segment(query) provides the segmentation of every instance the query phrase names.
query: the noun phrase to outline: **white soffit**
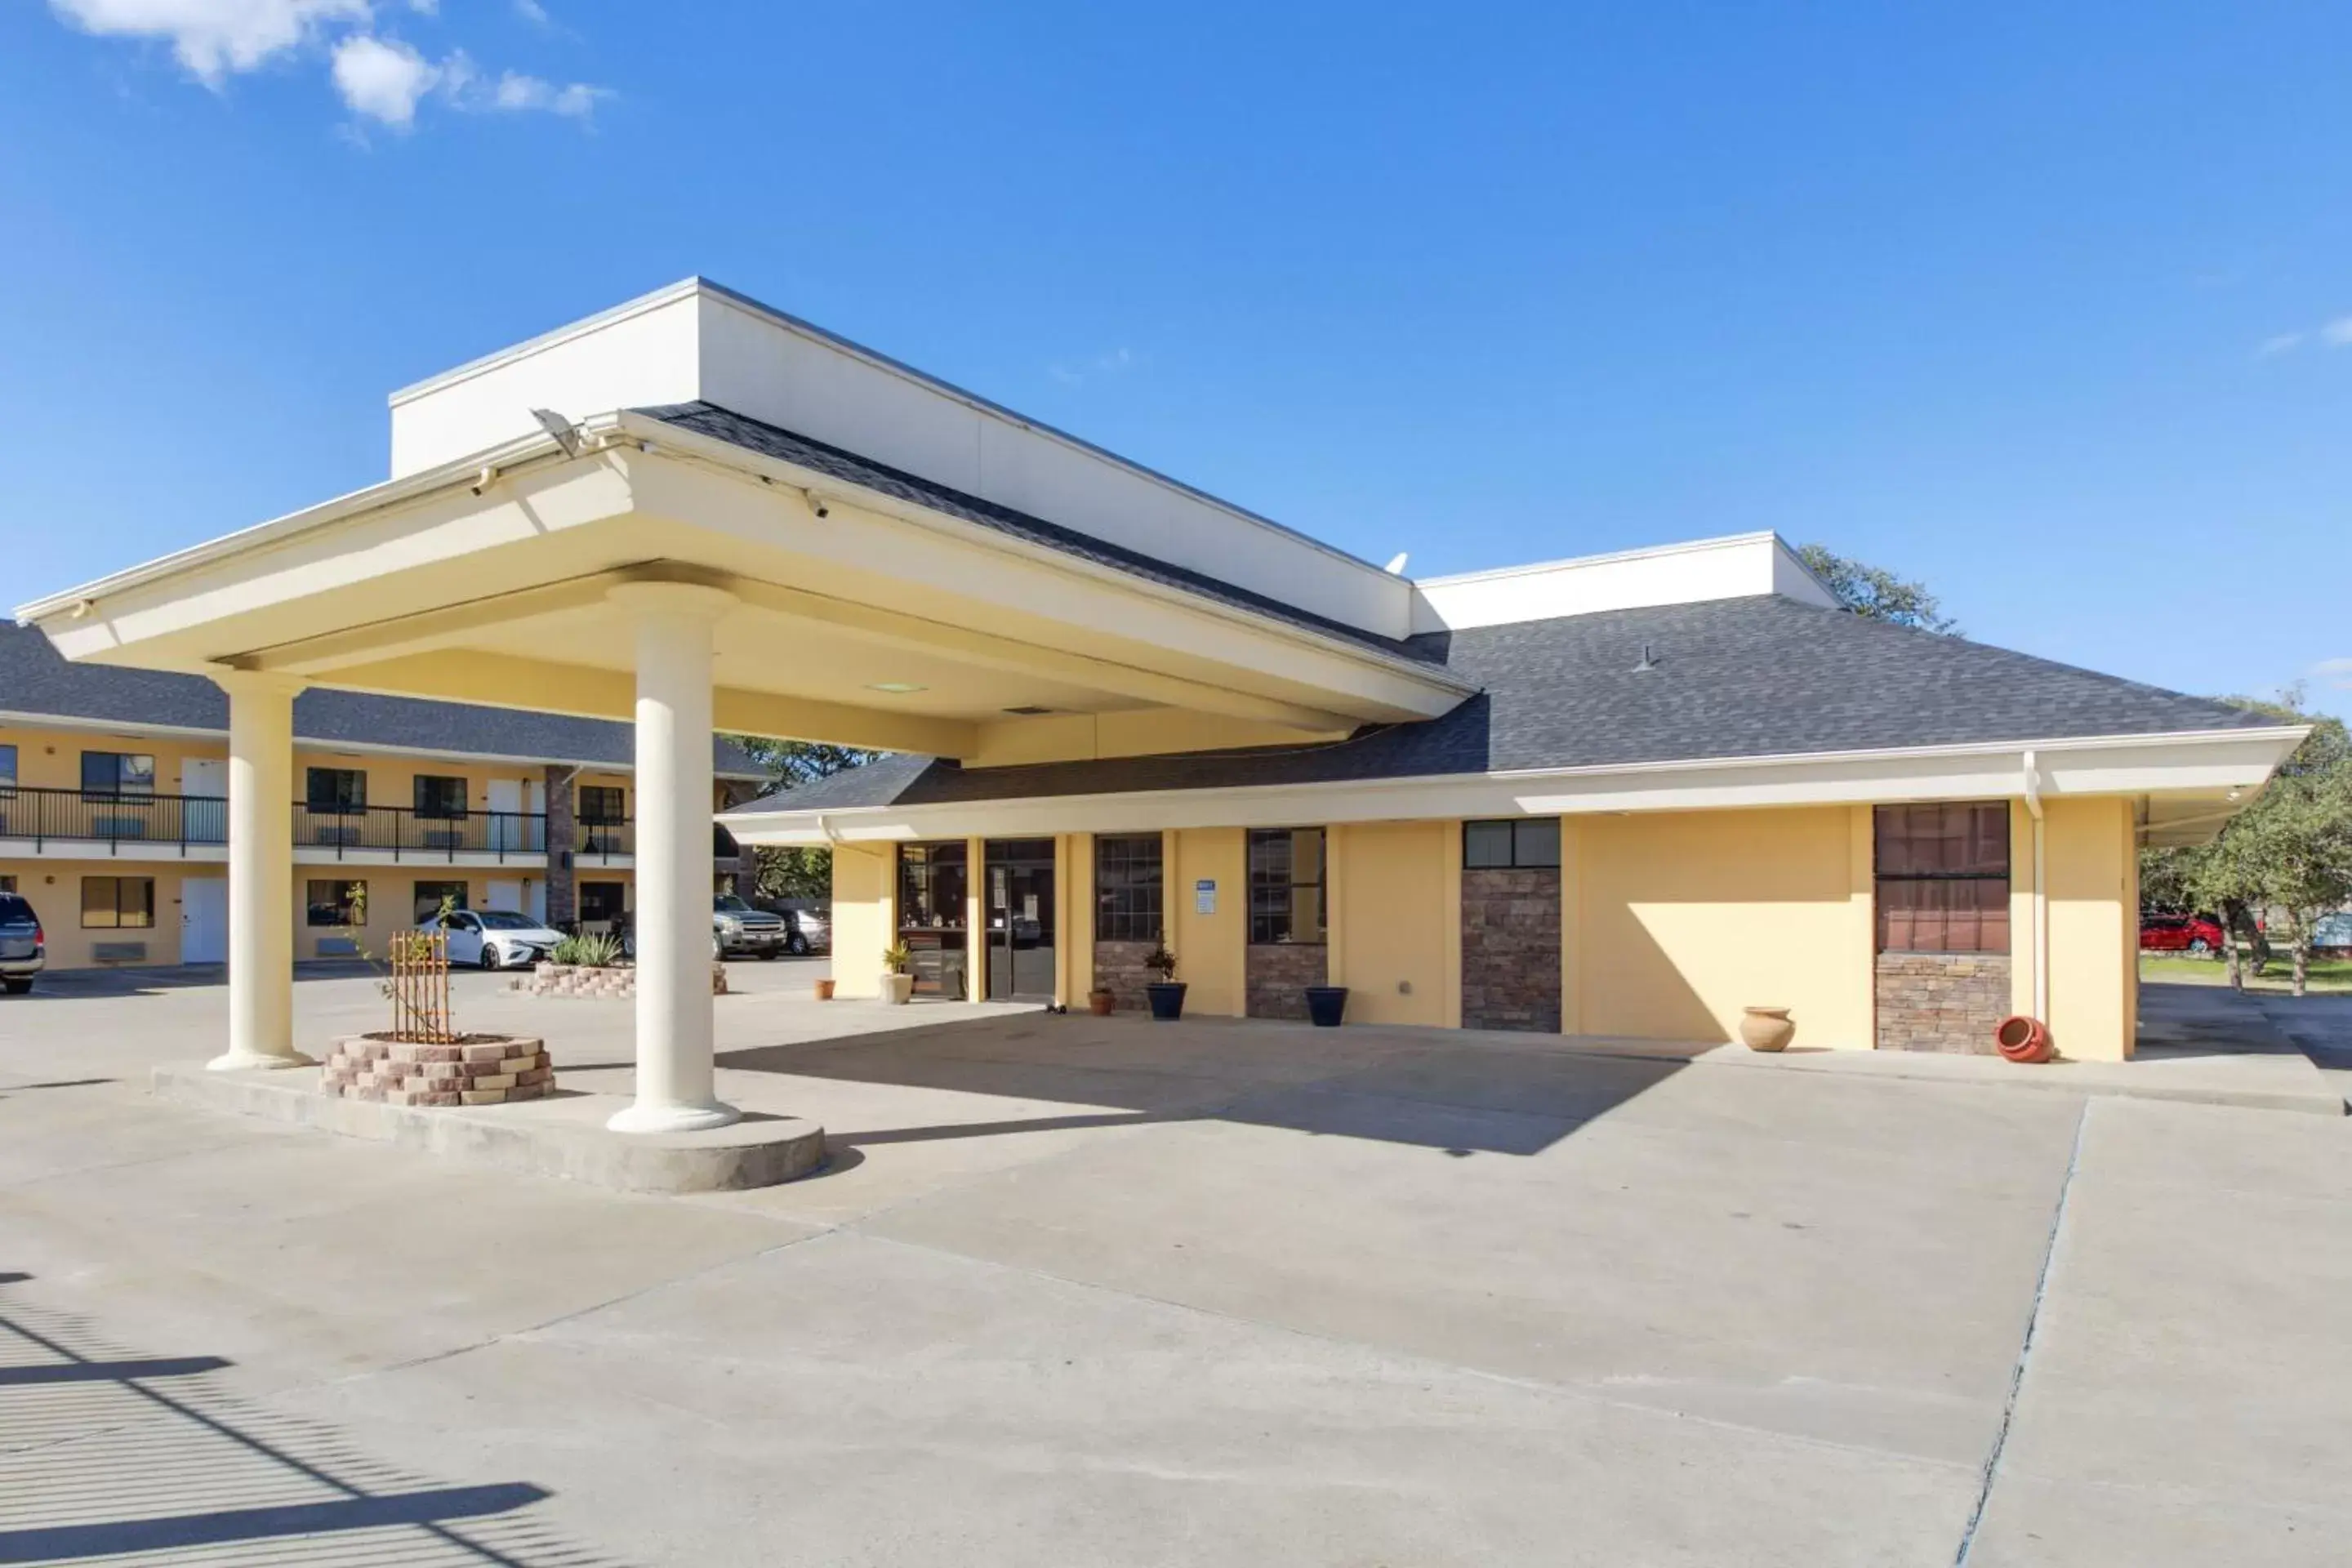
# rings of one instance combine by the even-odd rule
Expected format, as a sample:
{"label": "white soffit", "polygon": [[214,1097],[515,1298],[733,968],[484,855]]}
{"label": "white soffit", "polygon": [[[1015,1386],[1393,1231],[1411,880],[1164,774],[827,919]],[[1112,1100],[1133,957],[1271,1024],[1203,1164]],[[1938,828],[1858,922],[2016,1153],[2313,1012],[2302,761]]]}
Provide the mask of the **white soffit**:
{"label": "white soffit", "polygon": [[1412,616],[1412,585],[1396,575],[698,278],[692,279],[393,394],[391,400],[394,478],[452,462],[539,430],[530,410],[548,407],[574,419],[629,408],[702,401],[1382,637],[1404,637]]}
{"label": "white soffit", "polygon": [[1417,633],[1512,624],[1613,610],[1777,594],[1825,607],[1836,607],[1835,598],[1776,534],[1767,531],[1421,580],[1415,584],[1412,630]]}

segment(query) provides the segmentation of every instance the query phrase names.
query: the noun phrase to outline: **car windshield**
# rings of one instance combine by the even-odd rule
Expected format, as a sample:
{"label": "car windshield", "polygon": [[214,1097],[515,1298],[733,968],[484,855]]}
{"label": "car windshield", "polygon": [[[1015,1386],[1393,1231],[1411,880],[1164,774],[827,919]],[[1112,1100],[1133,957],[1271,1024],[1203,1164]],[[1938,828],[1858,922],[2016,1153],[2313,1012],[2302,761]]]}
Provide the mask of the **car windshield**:
{"label": "car windshield", "polygon": [[509,931],[538,929],[538,922],[521,914],[510,911],[488,911],[478,916],[483,926],[488,930]]}
{"label": "car windshield", "polygon": [[730,894],[719,896],[714,900],[714,910],[734,913],[754,912],[750,905],[739,896]]}

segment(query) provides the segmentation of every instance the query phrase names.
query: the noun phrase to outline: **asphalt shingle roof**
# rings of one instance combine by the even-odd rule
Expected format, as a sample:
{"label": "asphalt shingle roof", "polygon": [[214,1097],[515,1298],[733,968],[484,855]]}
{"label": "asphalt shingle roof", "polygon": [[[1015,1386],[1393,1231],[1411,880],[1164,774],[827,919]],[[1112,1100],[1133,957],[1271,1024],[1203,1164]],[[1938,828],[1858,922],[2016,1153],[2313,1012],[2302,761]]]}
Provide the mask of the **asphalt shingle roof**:
{"label": "asphalt shingle roof", "polygon": [[[467,704],[313,689],[296,697],[294,731],[299,741],[360,747],[380,745],[459,756],[488,756],[631,767],[634,760],[634,729],[626,723]],[[229,718],[226,693],[202,677],[68,662],[37,629],[0,622],[0,713],[111,724],[133,731],[149,726],[226,732]],[[767,771],[730,742],[714,737],[714,766],[723,777],[761,778]]]}
{"label": "asphalt shingle roof", "polygon": [[[2271,721],[2239,709],[1966,640],[1900,627],[1774,595],[1612,611],[1415,637],[1423,654],[1480,683],[1481,692],[1435,721],[1362,730],[1343,742],[974,769],[925,757],[896,757],[766,798],[770,808],[805,810],[961,803],[1041,796],[1310,783],[2262,727]],[[1637,671],[1646,647],[1654,667]]]}
{"label": "asphalt shingle roof", "polygon": [[1396,656],[1429,661],[1431,655],[1413,639],[1387,638],[1208,575],[990,501],[707,402],[635,408],[637,414],[823,474],[841,482],[905,500],[1155,583]]}

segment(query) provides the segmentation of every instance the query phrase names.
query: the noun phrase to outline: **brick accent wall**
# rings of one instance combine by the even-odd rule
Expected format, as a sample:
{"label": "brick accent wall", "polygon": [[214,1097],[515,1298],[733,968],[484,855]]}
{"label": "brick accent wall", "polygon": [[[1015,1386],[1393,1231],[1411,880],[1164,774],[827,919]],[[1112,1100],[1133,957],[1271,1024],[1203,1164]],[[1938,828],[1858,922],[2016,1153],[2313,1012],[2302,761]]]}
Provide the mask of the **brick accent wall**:
{"label": "brick accent wall", "polygon": [[546,863],[545,880],[545,916],[548,925],[560,930],[578,917],[576,882],[571,857],[577,841],[572,779],[578,769],[550,764],[544,771]]}
{"label": "brick accent wall", "polygon": [[1149,1005],[1145,986],[1159,978],[1144,967],[1143,960],[1157,947],[1156,942],[1098,941],[1095,942],[1095,984],[1108,987],[1114,994],[1118,1012],[1147,1012]]}
{"label": "brick accent wall", "polygon": [[1561,1024],[1561,874],[1558,868],[1466,869],[1462,874],[1462,1025],[1465,1027],[1558,1033]]}
{"label": "brick accent wall", "polygon": [[1328,983],[1327,946],[1319,943],[1252,943],[1245,949],[1246,1014],[1249,1017],[1303,1020],[1307,1017],[1303,988]]}
{"label": "brick accent wall", "polygon": [[1992,1030],[2011,1010],[2011,966],[2008,955],[1885,952],[1875,960],[1876,1042],[1879,1048],[1968,1054],[1997,1054]]}

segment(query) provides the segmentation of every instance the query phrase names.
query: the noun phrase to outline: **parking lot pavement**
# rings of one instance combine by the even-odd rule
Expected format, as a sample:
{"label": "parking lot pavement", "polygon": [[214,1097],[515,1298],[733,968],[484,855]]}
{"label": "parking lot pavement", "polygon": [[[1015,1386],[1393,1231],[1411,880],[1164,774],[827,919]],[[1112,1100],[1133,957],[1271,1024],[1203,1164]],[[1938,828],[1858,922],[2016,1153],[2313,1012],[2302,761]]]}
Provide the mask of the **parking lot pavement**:
{"label": "parking lot pavement", "polygon": [[[722,1092],[822,1120],[835,1136],[827,1173],[766,1192],[646,1199],[446,1164],[402,1150],[162,1106],[139,1089],[147,1067],[206,1056],[223,1022],[218,988],[193,983],[0,1005],[0,1473],[64,1477],[65,1489],[0,1486],[0,1561],[184,1542],[146,1561],[321,1561],[443,1563],[1974,1564],[2337,1563],[2352,1518],[2333,1483],[2352,1377],[2326,1335],[2352,1275],[2339,1202],[2352,1171],[2345,1124],[2310,1116],[1900,1080],[1712,1068],[1418,1032],[1061,1018],[1001,1009],[817,1005],[810,963],[751,964],[719,1013]],[[259,1435],[328,1479],[227,1459],[142,1468],[120,1401],[196,1379],[234,1432]],[[626,1005],[535,1001],[460,976],[461,1022],[547,1032],[565,1074],[626,1082]],[[348,973],[297,986],[305,1039],[364,1026],[381,1000]],[[26,1327],[77,1323],[100,1372],[61,1379]]]}

